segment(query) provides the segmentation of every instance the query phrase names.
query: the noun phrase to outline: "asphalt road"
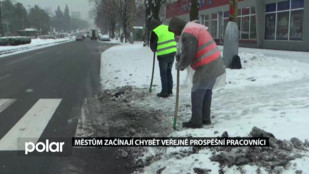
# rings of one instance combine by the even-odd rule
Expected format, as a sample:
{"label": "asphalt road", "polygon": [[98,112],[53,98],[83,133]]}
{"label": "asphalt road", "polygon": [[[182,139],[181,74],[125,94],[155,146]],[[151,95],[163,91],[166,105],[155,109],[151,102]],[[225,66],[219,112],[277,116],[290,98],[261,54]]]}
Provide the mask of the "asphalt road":
{"label": "asphalt road", "polygon": [[[19,149],[16,145],[17,137],[32,138],[42,139],[43,138],[69,138],[75,135],[78,120],[80,117],[82,104],[85,98],[93,96],[100,90],[100,58],[101,52],[114,45],[106,44],[95,41],[87,40],[81,42],[71,42],[15,55],[0,58],[0,174],[10,174],[61,173],[69,174],[72,173],[101,173],[103,170],[95,170],[96,168],[101,169],[105,168],[101,166],[114,166],[106,160],[112,155],[110,151],[97,149],[83,149],[73,150],[73,154],[66,157],[44,156],[25,156],[21,154]],[[116,167],[109,167],[108,171],[112,173],[117,170],[117,165],[113,165]]]}

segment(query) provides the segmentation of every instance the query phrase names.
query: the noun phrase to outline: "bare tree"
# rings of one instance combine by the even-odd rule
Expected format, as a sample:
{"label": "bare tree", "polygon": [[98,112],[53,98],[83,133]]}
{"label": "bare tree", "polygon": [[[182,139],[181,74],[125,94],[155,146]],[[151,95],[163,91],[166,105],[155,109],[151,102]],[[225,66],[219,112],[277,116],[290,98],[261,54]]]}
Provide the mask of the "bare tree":
{"label": "bare tree", "polygon": [[125,42],[127,42],[129,37],[128,29],[130,16],[129,14],[128,1],[126,0],[117,0],[118,11],[119,11],[121,21],[123,30],[123,35],[125,39]]}
{"label": "bare tree", "polygon": [[117,4],[115,0],[92,0],[95,4],[96,11],[96,15],[95,22],[103,31],[104,32],[108,31],[111,38],[114,38],[115,26],[116,26],[117,12]]}
{"label": "bare tree", "polygon": [[95,7],[94,13],[93,13],[95,17],[95,23],[101,28],[106,28],[107,24],[109,29],[110,35],[112,37],[114,37],[114,33],[117,22],[121,24],[122,25],[123,33],[124,36],[126,41],[128,41],[131,34],[132,37],[134,32],[133,27],[135,24],[135,20],[137,19],[136,15],[140,15],[138,16],[139,20],[143,15],[144,17],[144,10],[141,10],[141,5],[143,0],[90,0],[88,1],[94,3]]}
{"label": "bare tree", "polygon": [[113,38],[114,38],[115,34],[116,21],[117,15],[117,11],[115,10],[117,7],[116,1],[114,0],[105,0],[107,1],[106,8],[107,11],[105,12],[108,14],[108,18],[110,26],[109,29],[110,27],[110,37]]}
{"label": "bare tree", "polygon": [[145,8],[145,16],[146,14],[145,21],[145,25],[144,42],[144,46],[149,45],[149,42],[151,30],[150,22],[152,18],[157,20],[161,21],[160,16],[160,10],[163,5],[166,5],[167,0],[145,0],[144,2],[146,7]]}
{"label": "bare tree", "polygon": [[160,10],[162,5],[164,5],[166,0],[150,0],[148,1],[152,3],[148,3],[150,4],[150,8],[152,13],[152,17],[157,20],[161,20],[160,17]]}
{"label": "bare tree", "polygon": [[191,0],[191,4],[190,15],[190,21],[196,20],[198,19],[199,5],[197,0]]}
{"label": "bare tree", "polygon": [[135,0],[130,0],[130,6],[129,4],[130,14],[130,24],[129,28],[130,32],[130,40],[129,38],[130,43],[133,43],[134,41],[134,33],[133,26],[134,28],[135,17],[136,5]]}

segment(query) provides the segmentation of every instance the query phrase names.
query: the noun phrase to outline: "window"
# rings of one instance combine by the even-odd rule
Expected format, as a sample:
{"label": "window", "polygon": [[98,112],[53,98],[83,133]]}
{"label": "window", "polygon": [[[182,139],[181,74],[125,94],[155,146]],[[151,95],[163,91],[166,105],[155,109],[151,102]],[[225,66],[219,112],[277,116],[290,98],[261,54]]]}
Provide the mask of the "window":
{"label": "window", "polygon": [[204,25],[208,27],[209,27],[209,15],[205,15],[204,17],[205,21],[204,19]]}
{"label": "window", "polygon": [[225,11],[227,12],[224,12],[224,14],[223,21],[224,19],[223,24],[224,25],[223,28],[224,26],[223,35],[224,35],[227,25],[227,24],[229,21],[229,11]]}
{"label": "window", "polygon": [[249,16],[244,16],[246,17],[242,17],[242,21],[241,32],[241,38],[244,39],[249,39]]}
{"label": "window", "polygon": [[275,39],[275,22],[276,14],[268,14],[266,15],[265,24],[265,39]]}
{"label": "window", "polygon": [[272,3],[274,4],[267,4],[266,7],[266,12],[272,12],[276,11],[276,3]]}
{"label": "window", "polygon": [[291,12],[291,22],[290,27],[291,25],[290,34],[290,40],[301,40],[302,38],[303,19],[303,10],[298,10],[300,11],[295,11]]}
{"label": "window", "polygon": [[255,16],[251,16],[250,19],[250,39],[256,39],[257,38],[256,31],[256,16],[254,15]]}
{"label": "window", "polygon": [[304,0],[284,0],[286,1],[276,2],[278,3],[267,4],[265,10],[266,10],[265,17],[265,39],[274,40],[302,40],[303,25],[304,5]]}
{"label": "window", "polygon": [[256,25],[255,8],[253,7],[246,7],[248,8],[243,8],[238,10],[238,12],[239,12],[237,21],[239,29],[239,33],[240,39],[256,39]]}
{"label": "window", "polygon": [[255,7],[251,7],[251,14],[255,14]]}
{"label": "window", "polygon": [[304,8],[304,0],[292,0],[291,3],[292,9],[303,8]]}
{"label": "window", "polygon": [[289,10],[290,6],[290,2],[288,1],[282,1],[284,2],[279,2],[278,5],[278,11],[287,10]]}
{"label": "window", "polygon": [[237,18],[237,22],[239,33],[240,38],[241,37],[240,33],[241,25],[241,17],[239,17]]}
{"label": "window", "polygon": [[211,33],[213,37],[214,38],[218,38],[217,33],[218,33],[217,30],[218,23],[217,14],[212,14],[212,18],[211,22],[212,20],[211,29]]}
{"label": "window", "polygon": [[204,25],[204,15],[201,15],[200,19],[199,23],[200,21],[200,24]]}
{"label": "window", "polygon": [[289,12],[282,12],[277,14],[277,40],[288,40],[288,33],[289,17]]}

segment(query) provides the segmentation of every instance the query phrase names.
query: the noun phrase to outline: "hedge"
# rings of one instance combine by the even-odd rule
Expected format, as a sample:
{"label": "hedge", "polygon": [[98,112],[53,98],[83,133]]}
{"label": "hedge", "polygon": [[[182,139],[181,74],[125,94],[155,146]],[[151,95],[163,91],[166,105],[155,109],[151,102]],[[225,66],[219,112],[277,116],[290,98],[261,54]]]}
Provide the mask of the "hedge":
{"label": "hedge", "polygon": [[29,37],[24,37],[18,36],[20,37],[4,37],[0,38],[0,46],[6,46],[10,45],[13,46],[27,44],[31,43],[31,38]]}

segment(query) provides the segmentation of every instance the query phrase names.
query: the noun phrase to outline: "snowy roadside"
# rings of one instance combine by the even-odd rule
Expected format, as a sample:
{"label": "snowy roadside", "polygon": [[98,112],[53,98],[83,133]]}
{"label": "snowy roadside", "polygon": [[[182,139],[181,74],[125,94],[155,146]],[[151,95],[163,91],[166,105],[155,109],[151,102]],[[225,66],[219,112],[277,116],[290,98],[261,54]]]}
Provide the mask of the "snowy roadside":
{"label": "snowy roadside", "polygon": [[74,40],[74,38],[70,38],[52,39],[41,39],[37,38],[39,39],[32,39],[30,44],[21,45],[15,46],[0,46],[0,58],[3,57],[10,55],[17,54],[24,52],[30,51],[47,47],[52,46],[63,43],[69,42]]}
{"label": "snowy roadside", "polygon": [[120,41],[119,39],[112,39],[109,41],[102,41],[98,39],[97,41],[101,43],[112,44],[125,44],[121,42]]}
{"label": "snowy roadside", "polygon": [[[240,49],[240,56],[242,61],[243,69],[239,70],[233,70],[227,69],[227,83],[225,87],[214,92],[212,106],[212,119],[213,125],[195,130],[181,128],[181,122],[190,119],[190,82],[186,72],[181,72],[181,87],[179,121],[177,126],[179,130],[173,132],[168,136],[175,137],[216,137],[227,131],[230,137],[243,136],[248,136],[253,127],[258,127],[271,133],[280,140],[289,140],[295,136],[303,142],[309,138],[307,131],[309,116],[309,107],[308,103],[309,93],[309,64],[293,60],[296,53],[309,57],[309,53],[299,52],[286,52],[284,59],[276,51],[253,49]],[[160,77],[157,60],[156,65],[154,82],[155,86],[152,94],[147,93],[150,80],[153,54],[148,47],[143,47],[141,42],[133,45],[124,45],[116,46],[102,53],[101,60],[101,73],[102,85],[104,89],[114,89],[118,87],[129,85],[135,88],[134,93],[130,95],[122,95],[129,100],[130,105],[145,109],[154,109],[164,112],[171,125],[175,101],[175,96],[165,99],[157,98],[155,93],[160,92]],[[214,150],[207,147],[191,154],[193,147],[186,147],[178,148],[170,147],[168,148],[151,148],[140,158],[146,165],[140,173],[153,173],[157,172],[164,173],[194,173],[194,168],[211,169],[211,173],[219,173],[219,169],[225,173],[267,173],[270,169],[266,166],[251,164],[230,167],[222,166],[218,163],[210,160]],[[283,173],[293,173],[302,171],[303,174],[309,172],[309,155],[307,151],[301,151],[302,156],[289,161],[289,165],[274,167],[273,172],[277,171]],[[173,69],[174,83],[177,72]],[[130,97],[136,94],[140,97]]]}

